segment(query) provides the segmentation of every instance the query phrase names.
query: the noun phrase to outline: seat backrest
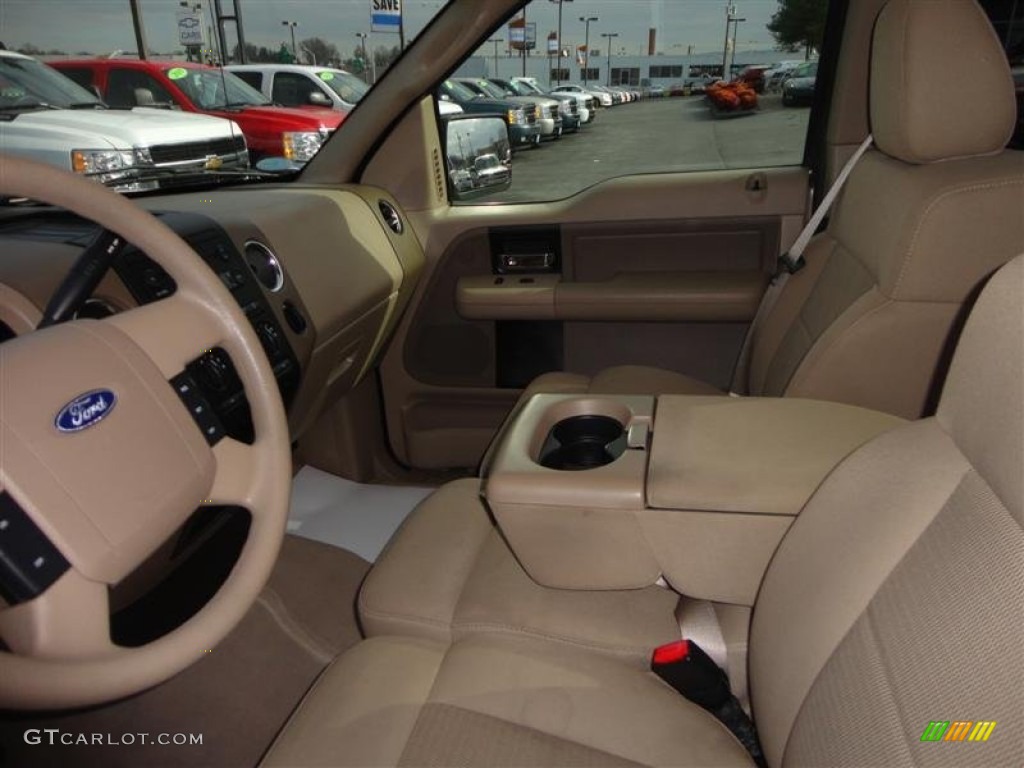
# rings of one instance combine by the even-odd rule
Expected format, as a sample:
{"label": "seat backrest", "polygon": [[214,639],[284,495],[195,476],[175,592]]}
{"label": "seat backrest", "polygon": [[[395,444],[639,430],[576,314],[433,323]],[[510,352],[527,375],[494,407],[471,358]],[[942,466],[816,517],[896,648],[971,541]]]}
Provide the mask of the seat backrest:
{"label": "seat backrest", "polygon": [[804,255],[808,265],[789,281],[753,341],[748,392],[759,395],[808,397],[844,402],[916,418],[932,410],[964,312],[984,278],[1024,249],[1024,153],[1004,149],[1014,130],[1016,111],[1013,83],[1006,56],[983,10],[972,0],[891,0],[879,16],[874,34],[870,82],[870,114],[876,149],[864,155],[835,204],[828,229],[814,239]]}
{"label": "seat backrest", "polygon": [[750,677],[754,714],[770,766],[1024,765],[1024,472],[1024,260],[1022,256],[1005,267],[988,283],[962,334],[936,416],[885,434],[860,449],[837,468],[808,503],[775,554],[755,606],[750,643]]}

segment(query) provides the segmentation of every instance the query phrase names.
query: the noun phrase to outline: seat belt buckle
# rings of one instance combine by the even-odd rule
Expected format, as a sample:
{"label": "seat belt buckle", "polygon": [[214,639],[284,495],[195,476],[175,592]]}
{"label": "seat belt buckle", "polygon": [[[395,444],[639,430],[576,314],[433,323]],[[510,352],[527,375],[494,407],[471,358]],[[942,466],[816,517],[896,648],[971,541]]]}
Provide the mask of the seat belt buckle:
{"label": "seat belt buckle", "polygon": [[802,254],[795,259],[790,259],[788,253],[779,257],[774,275],[772,277],[772,282],[776,281],[781,275],[786,274],[792,275],[797,273],[805,267],[806,262]]}
{"label": "seat belt buckle", "polygon": [[687,699],[706,710],[727,727],[746,749],[759,768],[767,768],[755,727],[732,692],[726,673],[693,641],[683,639],[656,648],[652,654],[651,669],[660,678]]}
{"label": "seat belt buckle", "polygon": [[731,699],[732,695],[728,679],[724,671],[694,642],[684,639],[655,648],[652,655],[651,670],[669,685],[686,698],[705,709],[715,711]]}

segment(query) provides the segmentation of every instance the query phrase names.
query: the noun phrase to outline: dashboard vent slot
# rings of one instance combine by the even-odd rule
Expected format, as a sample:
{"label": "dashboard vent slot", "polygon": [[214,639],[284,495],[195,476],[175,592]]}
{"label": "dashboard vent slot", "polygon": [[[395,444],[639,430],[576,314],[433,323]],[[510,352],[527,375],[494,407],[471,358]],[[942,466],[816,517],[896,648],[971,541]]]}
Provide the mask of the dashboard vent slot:
{"label": "dashboard vent slot", "polygon": [[404,227],[401,219],[398,213],[392,205],[384,200],[379,200],[378,205],[379,209],[385,221],[390,229],[396,234],[402,234]]}
{"label": "dashboard vent slot", "polygon": [[440,154],[440,150],[435,147],[432,153],[433,166],[435,186],[438,201],[444,202],[446,198],[446,183],[442,166]]}

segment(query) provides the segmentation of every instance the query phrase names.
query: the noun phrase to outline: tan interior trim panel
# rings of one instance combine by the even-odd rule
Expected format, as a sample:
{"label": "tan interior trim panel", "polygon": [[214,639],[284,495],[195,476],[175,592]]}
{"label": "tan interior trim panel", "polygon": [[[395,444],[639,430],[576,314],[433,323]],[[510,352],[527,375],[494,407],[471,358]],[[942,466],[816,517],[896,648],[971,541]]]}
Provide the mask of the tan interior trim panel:
{"label": "tan interior trim panel", "polygon": [[647,488],[648,506],[659,508],[784,515],[796,515],[830,471],[849,454],[875,436],[905,422],[888,414],[840,404],[792,398],[725,398],[678,396],[663,396],[658,398],[657,423],[652,449]]}

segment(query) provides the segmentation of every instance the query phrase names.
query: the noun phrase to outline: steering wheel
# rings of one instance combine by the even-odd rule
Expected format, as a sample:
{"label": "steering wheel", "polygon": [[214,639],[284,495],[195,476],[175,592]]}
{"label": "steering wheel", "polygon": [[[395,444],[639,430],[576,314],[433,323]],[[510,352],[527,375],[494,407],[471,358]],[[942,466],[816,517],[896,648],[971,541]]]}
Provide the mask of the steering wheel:
{"label": "steering wheel", "polygon": [[[0,707],[30,709],[82,706],[118,698],[161,683],[203,656],[240,621],[265,584],[283,541],[289,503],[291,463],[287,423],[276,382],[256,335],[229,291],[189,246],[161,222],[125,198],[92,181],[34,162],[6,157],[0,159],[0,196],[29,198],[68,209],[122,236],[160,264],[179,286],[174,296],[101,320],[77,320],[23,335],[0,345],[0,543],[16,551],[21,542],[2,539],[12,512],[27,518],[68,567],[40,593],[11,605],[0,602]],[[252,514],[248,538],[229,577],[204,607],[178,628],[140,648],[119,647],[110,640],[108,590],[139,566],[204,503],[240,505]],[[224,437],[211,448],[170,382],[188,363],[213,346],[223,348],[234,362],[251,407],[255,436],[252,446]]]}

